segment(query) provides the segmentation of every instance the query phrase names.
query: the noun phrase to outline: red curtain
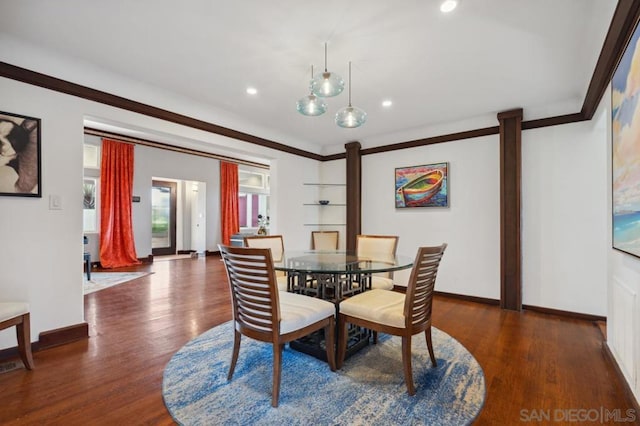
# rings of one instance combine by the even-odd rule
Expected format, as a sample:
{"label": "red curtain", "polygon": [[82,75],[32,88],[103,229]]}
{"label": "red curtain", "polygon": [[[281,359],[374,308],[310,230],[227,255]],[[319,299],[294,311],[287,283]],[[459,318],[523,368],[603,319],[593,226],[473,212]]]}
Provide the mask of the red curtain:
{"label": "red curtain", "polygon": [[141,263],[137,258],[134,241],[132,221],[132,204],[134,157],[134,145],[106,139],[102,139],[101,177],[100,240],[100,263],[103,268],[114,268],[133,265]]}
{"label": "red curtain", "polygon": [[237,164],[222,162],[220,164],[220,195],[222,238],[223,245],[230,245],[230,239],[232,235],[239,232],[239,211],[238,194],[239,190],[238,177],[238,168]]}

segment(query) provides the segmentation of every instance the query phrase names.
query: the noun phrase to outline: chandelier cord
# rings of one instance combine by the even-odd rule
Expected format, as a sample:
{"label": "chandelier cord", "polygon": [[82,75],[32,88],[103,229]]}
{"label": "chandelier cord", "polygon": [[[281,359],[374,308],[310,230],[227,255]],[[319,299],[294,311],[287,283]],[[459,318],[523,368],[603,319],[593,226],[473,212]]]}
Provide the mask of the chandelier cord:
{"label": "chandelier cord", "polygon": [[313,92],[312,85],[313,80],[314,76],[313,67],[313,63],[311,66],[311,83],[309,88],[310,90],[310,96],[313,96],[315,99],[315,96]]}
{"label": "chandelier cord", "polygon": [[327,67],[327,42],[325,42],[325,59],[324,57],[325,61],[325,73],[326,73],[328,68]]}
{"label": "chandelier cord", "polygon": [[349,103],[349,107],[351,107],[352,106],[351,101],[351,84],[352,86],[351,79],[351,61],[349,61],[349,87],[348,91]]}

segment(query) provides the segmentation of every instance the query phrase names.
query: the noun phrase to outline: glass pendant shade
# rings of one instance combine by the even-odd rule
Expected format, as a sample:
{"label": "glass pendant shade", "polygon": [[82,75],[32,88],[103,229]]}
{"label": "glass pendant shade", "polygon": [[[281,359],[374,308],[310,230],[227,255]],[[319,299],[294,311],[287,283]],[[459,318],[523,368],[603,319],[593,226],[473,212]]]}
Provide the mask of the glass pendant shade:
{"label": "glass pendant shade", "polygon": [[453,11],[457,6],[459,1],[455,0],[446,0],[441,3],[441,4],[440,8],[441,12],[446,13]]}
{"label": "glass pendant shade", "polygon": [[362,125],[366,122],[367,116],[366,112],[356,107],[353,107],[351,103],[351,62],[349,62],[349,102],[347,107],[343,108],[336,113],[335,120],[336,124],[341,127],[346,128],[356,128]]}
{"label": "glass pendant shade", "polygon": [[317,116],[321,115],[327,111],[327,105],[324,99],[318,97],[313,94],[309,94],[309,95],[297,101],[297,111],[302,114],[306,116]]}
{"label": "glass pendant shade", "polygon": [[341,76],[335,73],[326,71],[312,79],[311,88],[314,95],[321,97],[331,97],[339,95],[344,89],[345,83]]}
{"label": "glass pendant shade", "polygon": [[367,116],[366,112],[356,107],[348,106],[343,108],[336,113],[335,121],[338,126],[345,128],[354,128],[358,127],[362,125],[366,122]]}
{"label": "glass pendant shade", "polygon": [[321,97],[333,97],[339,95],[344,89],[345,83],[341,76],[335,73],[328,72],[327,67],[327,43],[325,43],[325,71],[311,80],[311,90],[314,95]]}

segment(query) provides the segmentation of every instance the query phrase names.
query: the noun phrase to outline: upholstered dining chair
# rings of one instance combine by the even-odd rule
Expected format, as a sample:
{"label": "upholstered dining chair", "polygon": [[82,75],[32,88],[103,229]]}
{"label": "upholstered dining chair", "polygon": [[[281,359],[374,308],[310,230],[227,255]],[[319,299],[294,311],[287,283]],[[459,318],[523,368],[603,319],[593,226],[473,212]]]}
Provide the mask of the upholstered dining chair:
{"label": "upholstered dining chair", "polygon": [[30,315],[29,304],[21,302],[0,302],[0,330],[15,326],[19,353],[22,361],[25,367],[31,371],[34,367],[32,355],[30,333]]}
{"label": "upholstered dining chair", "polygon": [[318,330],[324,329],[327,359],[331,370],[335,372],[335,305],[323,300],[299,294],[278,291],[273,263],[271,250],[264,248],[254,248],[219,246],[226,269],[232,298],[234,329],[234,342],[232,358],[228,374],[228,380],[232,379],[238,357],[242,335],[261,341],[273,343],[273,363],[272,406],[278,407],[281,373],[282,353],[284,345],[293,340],[298,339]]}
{"label": "upholstered dining chair", "polygon": [[[373,235],[357,235],[356,240],[356,250],[358,257],[368,257],[373,260],[382,262],[391,261],[395,258],[398,241],[399,236]],[[392,272],[384,272],[386,273],[373,274],[371,284],[371,289],[380,289],[391,290],[394,286]]]}
{"label": "upholstered dining chair", "polygon": [[339,241],[339,231],[312,231],[312,241],[311,248],[314,250],[337,250]]}
{"label": "upholstered dining chair", "polygon": [[[259,235],[254,236],[244,236],[244,242],[246,247],[257,248],[267,248],[271,249],[272,258],[274,262],[281,262],[284,251],[284,244],[282,235],[271,235],[267,236]],[[287,291],[287,279],[286,274],[282,271],[276,271],[277,282],[279,290],[283,291]]]}
{"label": "upholstered dining chair", "polygon": [[344,362],[348,337],[347,332],[347,324],[349,323],[382,333],[386,333],[402,337],[402,356],[405,381],[409,395],[415,395],[415,388],[413,380],[411,360],[411,340],[413,335],[424,332],[431,361],[433,367],[437,366],[432,344],[431,327],[432,301],[437,272],[441,260],[447,246],[446,242],[440,246],[419,248],[410,277],[406,294],[389,290],[375,289],[354,296],[341,302],[339,306],[338,325],[338,333],[340,337],[338,344],[337,367],[341,368]]}

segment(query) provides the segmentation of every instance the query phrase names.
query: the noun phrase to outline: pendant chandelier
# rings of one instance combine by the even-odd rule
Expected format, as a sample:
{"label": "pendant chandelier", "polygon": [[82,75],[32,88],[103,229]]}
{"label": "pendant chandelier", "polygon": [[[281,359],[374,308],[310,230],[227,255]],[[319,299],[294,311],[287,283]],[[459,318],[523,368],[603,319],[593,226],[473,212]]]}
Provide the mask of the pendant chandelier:
{"label": "pendant chandelier", "polygon": [[365,123],[367,118],[366,112],[359,108],[352,106],[351,99],[351,62],[349,62],[349,99],[347,107],[343,108],[336,113],[335,121],[338,126],[345,128],[355,128],[359,127]]}
{"label": "pendant chandelier", "polygon": [[[318,97],[311,91],[309,95],[297,101],[296,109],[300,113],[306,116],[317,116],[321,115],[327,111],[327,105],[323,98]],[[313,66],[311,66],[311,80],[313,83]]]}
{"label": "pendant chandelier", "polygon": [[[313,66],[311,66],[311,71],[310,94],[298,100],[296,106],[297,111],[301,114],[307,116],[318,116],[324,114],[328,107],[324,99],[326,97],[331,97],[339,95],[344,89],[344,81],[338,74],[327,71],[327,43],[325,43],[325,71],[320,75],[314,77]],[[359,127],[365,123],[368,115],[361,109],[353,106],[351,102],[351,62],[349,62],[349,79],[348,106],[343,108],[336,113],[335,118],[335,123],[342,128],[355,128]]]}

